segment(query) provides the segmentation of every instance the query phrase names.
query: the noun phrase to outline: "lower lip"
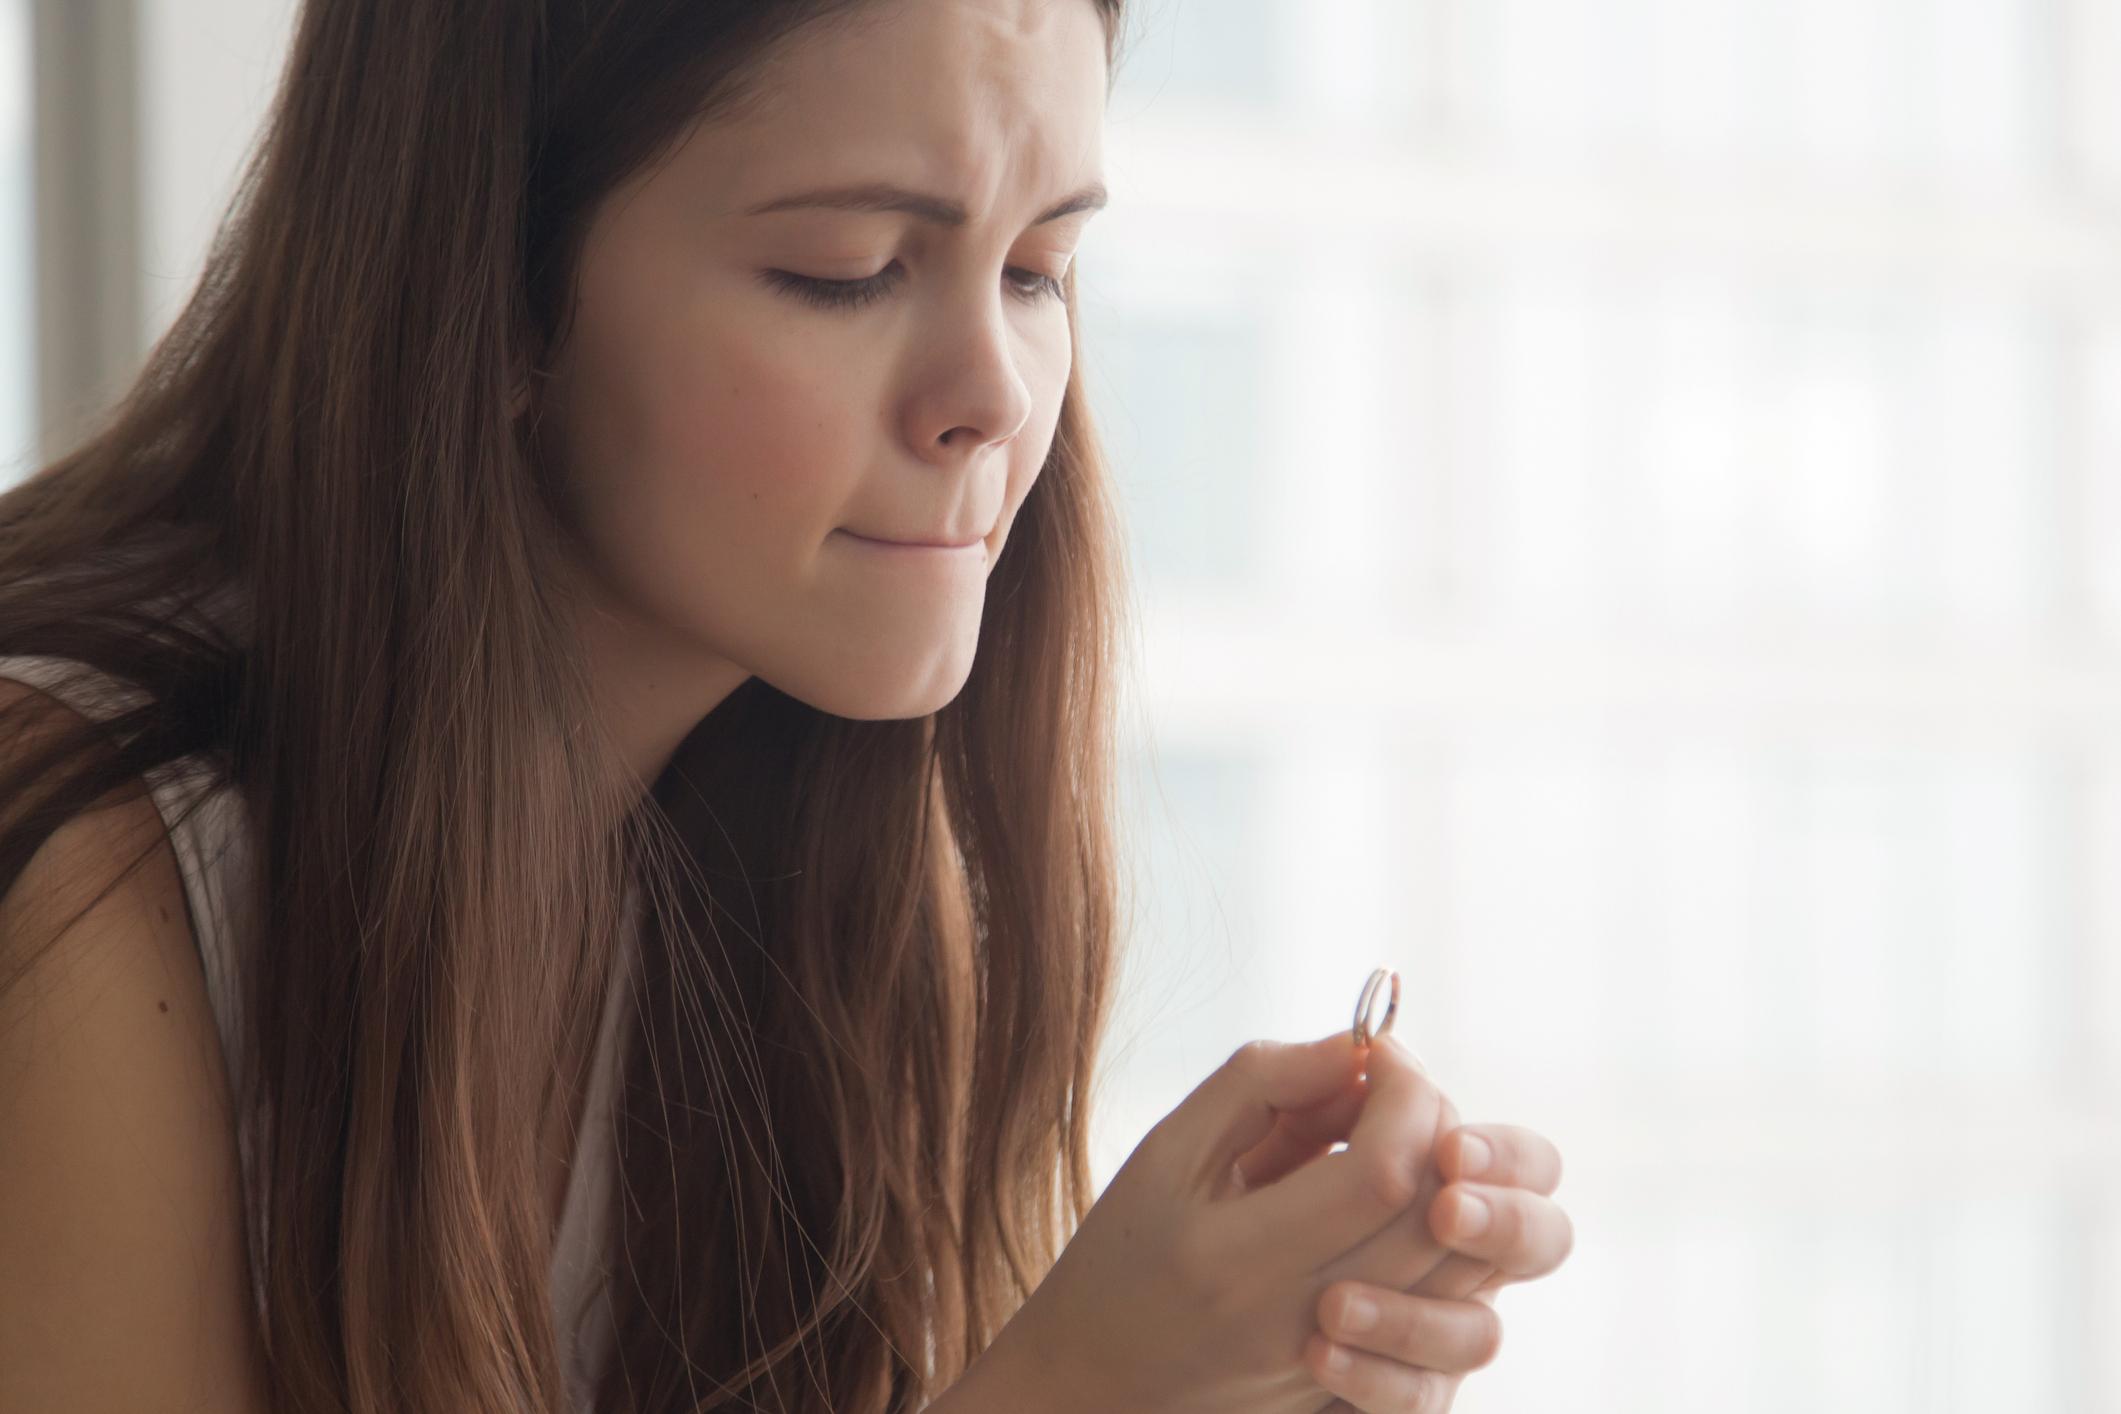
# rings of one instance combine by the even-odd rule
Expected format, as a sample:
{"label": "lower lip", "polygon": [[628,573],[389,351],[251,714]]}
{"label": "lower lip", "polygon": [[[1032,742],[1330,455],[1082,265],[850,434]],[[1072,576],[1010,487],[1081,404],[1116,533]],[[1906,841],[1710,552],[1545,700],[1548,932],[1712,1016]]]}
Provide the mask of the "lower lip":
{"label": "lower lip", "polygon": [[849,531],[838,531],[856,544],[888,554],[914,556],[952,556],[973,557],[983,553],[984,540],[976,540],[963,545],[928,545],[870,539]]}

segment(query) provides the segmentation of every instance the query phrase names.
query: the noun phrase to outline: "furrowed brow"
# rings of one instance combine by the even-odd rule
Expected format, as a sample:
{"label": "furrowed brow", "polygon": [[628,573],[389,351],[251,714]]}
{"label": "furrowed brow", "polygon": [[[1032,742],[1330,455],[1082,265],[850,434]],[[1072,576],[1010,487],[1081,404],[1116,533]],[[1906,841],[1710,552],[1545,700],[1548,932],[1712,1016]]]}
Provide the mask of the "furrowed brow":
{"label": "furrowed brow", "polygon": [[[747,209],[741,214],[753,216],[795,209],[816,208],[866,212],[902,211],[934,224],[954,228],[963,227],[969,219],[963,205],[944,197],[911,191],[894,185],[873,183],[803,192],[776,198]],[[1095,211],[1107,205],[1108,194],[1103,182],[1094,182],[1040,214],[1031,225],[1045,225],[1084,211]]]}

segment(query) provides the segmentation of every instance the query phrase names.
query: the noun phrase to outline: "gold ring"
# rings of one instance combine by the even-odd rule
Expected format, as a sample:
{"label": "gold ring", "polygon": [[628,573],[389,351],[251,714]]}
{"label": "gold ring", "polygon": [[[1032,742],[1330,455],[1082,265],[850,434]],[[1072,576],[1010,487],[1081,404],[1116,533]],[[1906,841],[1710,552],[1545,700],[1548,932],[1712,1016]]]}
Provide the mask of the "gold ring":
{"label": "gold ring", "polygon": [[[1372,972],[1366,982],[1357,1005],[1353,1029],[1354,1043],[1358,1049],[1368,1046],[1374,1036],[1382,1036],[1390,1030],[1396,1017],[1400,996],[1400,977],[1395,969],[1379,968]],[[1388,978],[1391,988],[1387,1011],[1382,1021],[1373,1033],[1368,1024],[1368,1017],[1379,989]]]}

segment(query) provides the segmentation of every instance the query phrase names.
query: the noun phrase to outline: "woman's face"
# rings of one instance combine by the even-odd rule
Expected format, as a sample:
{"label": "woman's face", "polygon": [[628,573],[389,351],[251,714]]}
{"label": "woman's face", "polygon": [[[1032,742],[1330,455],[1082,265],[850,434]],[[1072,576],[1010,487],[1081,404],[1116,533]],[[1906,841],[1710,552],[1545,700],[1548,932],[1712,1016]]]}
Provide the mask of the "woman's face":
{"label": "woman's face", "polygon": [[[1039,219],[1100,182],[1106,78],[1103,24],[1091,0],[874,0],[850,26],[802,34],[772,61],[765,104],[734,124],[696,129],[671,159],[610,195],[587,237],[575,324],[553,363],[544,416],[564,462],[593,597],[589,647],[599,680],[616,675],[667,748],[742,679],[754,675],[826,712],[863,720],[925,715],[954,698],[969,673],[988,575],[1049,449],[1072,359],[1067,309],[1058,294],[1089,211]],[[889,186],[935,198],[912,211],[799,203],[821,189]],[[812,302],[797,280],[876,282],[845,308]],[[896,548],[861,539],[968,542],[960,549]]]}

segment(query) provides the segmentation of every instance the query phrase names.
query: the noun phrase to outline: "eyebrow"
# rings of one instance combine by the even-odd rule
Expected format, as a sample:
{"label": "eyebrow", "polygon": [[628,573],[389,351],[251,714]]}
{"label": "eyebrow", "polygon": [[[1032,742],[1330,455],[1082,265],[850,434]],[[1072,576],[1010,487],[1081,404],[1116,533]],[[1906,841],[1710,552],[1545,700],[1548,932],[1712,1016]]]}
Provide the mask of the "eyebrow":
{"label": "eyebrow", "polygon": [[[821,208],[865,212],[902,211],[943,227],[963,227],[969,218],[963,205],[946,198],[912,191],[892,185],[877,183],[809,191],[777,198],[747,209],[743,215],[752,216],[799,208]],[[1094,182],[1040,214],[1031,225],[1044,225],[1083,211],[1094,211],[1107,206],[1108,194],[1103,182]]]}

